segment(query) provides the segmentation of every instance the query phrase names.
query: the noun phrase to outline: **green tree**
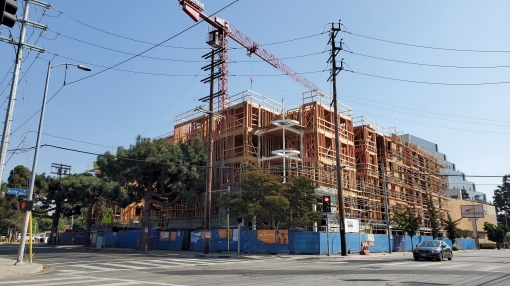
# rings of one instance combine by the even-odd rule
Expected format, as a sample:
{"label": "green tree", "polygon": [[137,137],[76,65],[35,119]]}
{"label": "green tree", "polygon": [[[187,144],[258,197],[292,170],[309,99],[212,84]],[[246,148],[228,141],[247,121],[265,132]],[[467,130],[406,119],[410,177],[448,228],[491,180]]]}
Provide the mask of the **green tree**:
{"label": "green tree", "polygon": [[450,214],[451,213],[447,213],[447,219],[443,221],[444,225],[445,225],[445,229],[447,233],[447,237],[452,241],[452,244],[455,244],[455,241],[459,234],[459,230],[458,230],[457,226],[461,219],[455,220],[453,220]]}
{"label": "green tree", "polygon": [[314,180],[304,177],[296,177],[291,179],[290,183],[285,190],[285,196],[288,200],[290,205],[289,212],[290,218],[288,228],[299,227],[306,227],[312,225],[317,219],[319,212],[312,211],[312,205],[317,204],[318,196],[315,192]]}
{"label": "green tree", "polygon": [[[205,190],[205,167],[207,158],[205,148],[199,138],[187,143],[180,142],[174,146],[163,139],[152,140],[138,136],[135,143],[128,148],[118,147],[116,157],[108,152],[103,155],[98,156],[96,163],[100,170],[98,176],[106,181],[119,183],[121,187],[112,192],[120,206],[124,207],[133,202],[144,202],[141,223],[143,229],[150,227],[149,222],[151,210],[154,205],[168,207],[183,201],[196,204]],[[148,233],[142,232],[141,246],[148,244]]]}
{"label": "green tree", "polygon": [[4,232],[8,231],[9,229],[14,230],[14,229],[20,231],[21,229],[24,217],[24,213],[19,210],[19,202],[25,198],[21,196],[18,197],[10,195],[5,195],[7,188],[17,188],[28,189],[28,182],[30,175],[30,170],[20,164],[10,171],[6,184],[2,184],[2,193],[0,196],[0,229]]}
{"label": "green tree", "polygon": [[438,210],[437,210],[435,206],[431,195],[427,195],[427,209],[428,217],[430,225],[432,237],[435,239],[439,236],[440,228],[440,223],[442,219],[442,217]]}
{"label": "green tree", "polygon": [[416,235],[420,228],[420,225],[422,218],[420,215],[416,216],[410,206],[405,206],[403,211],[401,212],[397,210],[393,212],[393,215],[391,219],[393,221],[408,235],[410,236],[412,249],[414,248],[412,241],[413,237]]}
{"label": "green tree", "polygon": [[58,230],[59,223],[61,216],[68,217],[80,214],[80,208],[77,204],[77,199],[76,194],[71,193],[70,194],[66,188],[62,188],[62,184],[70,178],[66,177],[58,178],[42,175],[36,176],[35,188],[34,192],[38,194],[39,207],[32,212],[35,217],[52,219],[50,230],[52,233],[48,240],[48,244],[53,244],[54,235]]}
{"label": "green tree", "polygon": [[484,225],[484,229],[487,233],[487,235],[488,239],[492,241],[497,243],[498,250],[500,248],[500,244],[506,241],[507,239],[506,233],[510,232],[510,228],[505,225],[501,225],[495,226],[495,225],[485,221]]}
{"label": "green tree", "polygon": [[472,235],[472,231],[471,230],[467,230],[457,229],[457,238],[466,238]]}
{"label": "green tree", "polygon": [[220,196],[219,204],[224,207],[229,206],[231,215],[244,218],[247,221],[255,217],[256,219],[257,228],[266,229],[277,229],[288,223],[290,215],[290,201],[284,196],[285,190],[284,185],[280,182],[280,178],[271,174],[266,170],[250,168],[243,172],[243,178],[240,184],[241,192],[237,193],[225,193]]}
{"label": "green tree", "polygon": [[504,184],[497,186],[498,189],[494,190],[493,202],[496,209],[498,224],[506,224],[508,227],[508,216],[510,216],[510,175],[505,175],[502,180]]}
{"label": "green tree", "polygon": [[117,187],[117,184],[113,182],[106,182],[89,173],[83,173],[81,174],[68,176],[62,183],[62,189],[64,189],[69,196],[75,198],[75,214],[79,215],[84,206],[87,210],[86,217],[84,246],[90,246],[90,235],[92,223],[92,212],[98,208],[103,201],[102,196],[112,189]]}

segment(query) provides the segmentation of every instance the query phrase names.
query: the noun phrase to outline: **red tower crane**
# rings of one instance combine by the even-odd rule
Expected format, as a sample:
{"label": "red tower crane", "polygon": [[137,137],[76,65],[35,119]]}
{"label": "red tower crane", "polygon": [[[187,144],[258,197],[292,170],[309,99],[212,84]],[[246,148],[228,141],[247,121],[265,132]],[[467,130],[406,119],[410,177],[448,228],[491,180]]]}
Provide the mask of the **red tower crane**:
{"label": "red tower crane", "polygon": [[204,4],[197,0],[178,0],[182,7],[183,11],[187,13],[196,23],[201,18],[215,28],[215,31],[210,32],[209,37],[208,44],[214,47],[221,47],[221,56],[222,64],[221,75],[219,79],[219,92],[220,96],[219,100],[220,110],[228,106],[228,50],[227,45],[229,37],[247,49],[247,54],[250,56],[254,54],[296,81],[301,84],[309,90],[313,91],[317,91],[321,93],[317,86],[293,70],[279,59],[267,51],[266,49],[262,48],[254,41],[242,32],[233,26],[226,20],[218,17],[213,18],[207,15],[204,11]]}

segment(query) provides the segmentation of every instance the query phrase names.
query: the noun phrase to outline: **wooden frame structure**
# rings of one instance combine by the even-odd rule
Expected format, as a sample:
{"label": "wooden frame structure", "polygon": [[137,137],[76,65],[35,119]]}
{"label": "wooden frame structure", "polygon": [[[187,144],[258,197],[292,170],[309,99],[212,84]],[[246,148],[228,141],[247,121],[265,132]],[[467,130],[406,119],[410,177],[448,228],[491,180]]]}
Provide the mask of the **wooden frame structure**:
{"label": "wooden frame structure", "polygon": [[[336,193],[336,161],[334,115],[330,97],[313,91],[303,93],[301,106],[286,111],[283,104],[260,94],[247,90],[230,97],[229,107],[214,110],[213,131],[213,167],[211,227],[216,228],[226,227],[226,212],[215,203],[223,191],[238,191],[244,169],[248,166],[258,166],[282,177],[283,182],[294,176],[304,176],[316,181],[318,195],[331,195],[333,207],[338,205]],[[428,226],[428,217],[426,212],[427,196],[431,196],[437,209],[442,213],[448,209],[448,198],[442,196],[442,177],[439,173],[442,166],[435,157],[411,143],[403,143],[398,136],[365,117],[352,118],[352,109],[338,103],[342,185],[346,218],[358,218],[373,230],[385,228],[385,207],[383,187],[387,190],[390,215],[395,210],[408,206],[424,217],[423,225]],[[202,228],[204,200],[200,199],[190,204],[181,203],[170,207],[157,207],[151,214],[152,225],[164,228],[182,228],[195,229]],[[196,108],[175,117],[174,133],[164,137],[170,142],[194,140],[198,137],[207,145],[208,118],[201,108]],[[338,221],[333,217],[331,228],[338,227]],[[386,175],[383,181],[382,172]]]}

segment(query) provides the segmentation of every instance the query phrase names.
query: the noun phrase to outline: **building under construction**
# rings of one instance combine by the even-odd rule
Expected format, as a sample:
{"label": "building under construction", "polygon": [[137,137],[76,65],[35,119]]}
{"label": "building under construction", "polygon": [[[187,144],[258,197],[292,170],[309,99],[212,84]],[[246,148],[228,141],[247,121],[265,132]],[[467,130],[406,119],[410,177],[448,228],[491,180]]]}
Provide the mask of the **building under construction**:
{"label": "building under construction", "polygon": [[[227,227],[226,212],[215,203],[222,191],[238,192],[243,170],[249,166],[259,166],[282,178],[282,183],[294,176],[304,176],[316,181],[318,195],[331,195],[333,206],[338,206],[337,198],[336,159],[334,113],[328,96],[313,92],[303,93],[302,102],[297,108],[285,109],[284,104],[251,91],[246,91],[229,97],[229,107],[214,110],[212,127],[213,155],[211,229]],[[426,209],[427,197],[432,196],[436,208],[442,213],[448,209],[449,199],[442,195],[442,178],[439,174],[442,167],[436,158],[411,143],[403,143],[395,132],[390,132],[364,117],[353,118],[351,109],[338,103],[338,114],[342,185],[346,218],[359,219],[365,232],[382,233],[386,227],[386,214],[385,192],[388,198],[388,213],[409,206],[424,219],[422,232],[427,232],[428,222]],[[154,206],[150,220],[153,227],[181,229],[202,229],[204,219],[204,199],[190,203],[179,203],[171,207]],[[197,108],[176,116],[173,135],[165,136],[169,142],[192,140],[199,137],[208,145],[208,115],[203,109]],[[120,225],[138,223],[140,218],[139,204],[135,204],[116,213],[114,218]],[[337,217],[330,220],[332,230],[339,227]]]}

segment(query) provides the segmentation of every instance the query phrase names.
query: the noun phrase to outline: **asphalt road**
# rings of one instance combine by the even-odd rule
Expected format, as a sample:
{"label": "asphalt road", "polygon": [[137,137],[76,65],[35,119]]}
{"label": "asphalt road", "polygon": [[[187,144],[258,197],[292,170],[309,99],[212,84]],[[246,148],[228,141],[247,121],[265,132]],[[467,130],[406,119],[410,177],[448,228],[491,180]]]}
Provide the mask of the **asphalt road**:
{"label": "asphalt road", "polygon": [[[305,256],[295,255],[253,256],[242,258],[209,258],[178,254],[169,255],[162,251],[145,253],[141,252],[129,252],[125,253],[79,249],[72,250],[35,246],[34,251],[34,262],[45,264],[47,269],[40,273],[34,275],[18,277],[15,281],[0,280],[0,285],[89,285],[261,285],[441,285],[510,285],[510,251],[484,250],[455,252],[452,261],[414,261],[410,253],[394,253],[393,255],[360,257],[359,255],[351,255],[347,258],[339,256]],[[0,253],[15,257],[17,248],[13,245],[0,245]]]}

